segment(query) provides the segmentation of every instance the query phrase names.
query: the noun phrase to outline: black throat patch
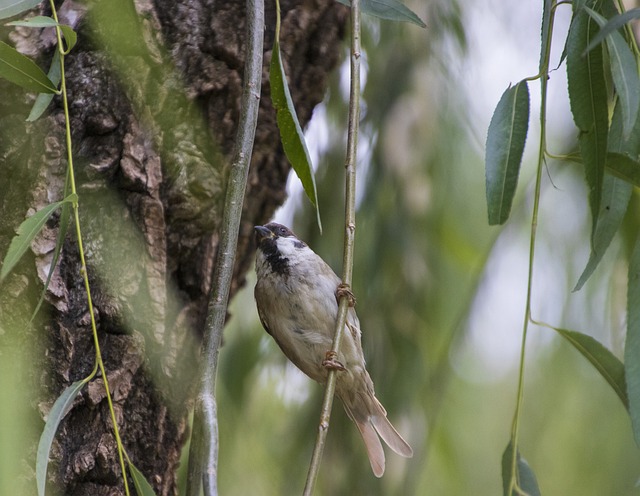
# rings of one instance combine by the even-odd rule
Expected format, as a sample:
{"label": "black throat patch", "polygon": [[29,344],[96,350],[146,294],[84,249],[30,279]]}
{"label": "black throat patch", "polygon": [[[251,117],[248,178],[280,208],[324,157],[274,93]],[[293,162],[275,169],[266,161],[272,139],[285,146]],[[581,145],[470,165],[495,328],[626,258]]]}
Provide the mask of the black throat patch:
{"label": "black throat patch", "polygon": [[282,256],[278,250],[274,239],[268,239],[270,240],[265,240],[260,244],[260,248],[263,253],[273,272],[282,275],[289,275],[289,259]]}

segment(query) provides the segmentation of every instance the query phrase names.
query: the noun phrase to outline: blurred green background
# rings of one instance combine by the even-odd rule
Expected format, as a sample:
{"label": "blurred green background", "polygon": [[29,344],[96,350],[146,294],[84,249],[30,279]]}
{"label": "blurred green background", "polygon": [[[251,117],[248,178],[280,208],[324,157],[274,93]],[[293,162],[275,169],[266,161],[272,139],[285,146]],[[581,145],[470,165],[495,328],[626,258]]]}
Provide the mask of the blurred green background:
{"label": "blurred green background", "polygon": [[[426,30],[410,25],[366,19],[363,26],[363,101],[358,170],[358,204],[354,282],[368,368],[391,421],[414,448],[414,459],[405,460],[387,451],[387,471],[381,480],[372,475],[361,438],[336,400],[316,495],[501,495],[501,457],[509,439],[515,403],[526,286],[539,101],[537,85],[532,82],[532,116],[518,193],[510,221],[502,228],[488,226],[484,193],[484,141],[492,110],[509,84],[537,73],[542,2],[413,0],[405,2],[429,24]],[[220,360],[218,399],[220,439],[219,486],[223,495],[280,495],[301,494],[315,437],[323,390],[290,365],[260,325],[253,302],[254,274],[233,301]],[[520,450],[535,472],[543,495],[639,495],[640,457],[623,404],[589,363],[550,329],[531,327],[528,339]],[[639,223],[637,215],[630,215],[599,268],[580,293],[571,292],[588,258],[590,221],[582,170],[574,163],[548,160],[544,174],[534,275],[533,317],[556,326],[591,334],[621,358],[624,341],[628,244]],[[312,210],[292,177],[289,204],[277,215],[339,272],[342,254],[343,188],[349,61],[334,76],[331,88],[306,132],[315,163],[324,234],[320,237]],[[31,459],[41,423],[26,392],[25,370],[38,354],[16,334],[0,357],[0,494],[33,494],[33,479],[16,480]],[[577,133],[570,119],[564,65],[551,74],[548,134],[549,149],[558,154],[575,150]],[[570,15],[569,5],[558,9],[552,66],[559,62]],[[638,199],[634,194],[631,212],[638,212]]]}

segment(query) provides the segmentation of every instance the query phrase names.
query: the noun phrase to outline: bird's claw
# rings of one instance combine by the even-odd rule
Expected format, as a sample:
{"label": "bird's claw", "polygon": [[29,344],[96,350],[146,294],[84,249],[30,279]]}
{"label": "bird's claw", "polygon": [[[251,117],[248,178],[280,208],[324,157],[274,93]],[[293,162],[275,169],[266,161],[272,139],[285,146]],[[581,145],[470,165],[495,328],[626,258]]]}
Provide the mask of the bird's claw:
{"label": "bird's claw", "polygon": [[334,351],[330,351],[326,353],[325,359],[322,362],[322,366],[330,370],[346,371],[344,365],[337,360],[337,353]]}
{"label": "bird's claw", "polygon": [[343,297],[347,298],[349,307],[355,307],[356,303],[356,299],[353,293],[350,288],[347,284],[342,283],[338,285],[335,295],[338,304],[340,303],[340,299]]}

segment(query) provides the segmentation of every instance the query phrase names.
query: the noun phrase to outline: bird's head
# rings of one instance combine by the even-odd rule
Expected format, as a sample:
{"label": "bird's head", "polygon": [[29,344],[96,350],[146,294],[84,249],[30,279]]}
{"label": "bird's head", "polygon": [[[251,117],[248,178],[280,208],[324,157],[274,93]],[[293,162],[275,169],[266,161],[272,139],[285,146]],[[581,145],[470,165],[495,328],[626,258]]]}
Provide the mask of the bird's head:
{"label": "bird's head", "polygon": [[307,245],[297,237],[290,229],[283,225],[273,222],[261,226],[254,226],[258,252],[258,257],[264,257],[264,259],[270,266],[273,271],[279,273],[288,273],[291,264],[296,262],[308,249]]}

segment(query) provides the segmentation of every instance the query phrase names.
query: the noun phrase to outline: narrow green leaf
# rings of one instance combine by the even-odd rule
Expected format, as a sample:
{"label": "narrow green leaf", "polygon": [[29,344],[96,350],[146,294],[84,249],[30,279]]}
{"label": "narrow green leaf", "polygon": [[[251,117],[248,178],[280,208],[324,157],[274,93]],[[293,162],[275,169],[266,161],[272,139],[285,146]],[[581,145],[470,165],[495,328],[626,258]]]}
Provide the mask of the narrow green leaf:
{"label": "narrow green leaf", "polygon": [[71,206],[69,202],[65,202],[62,208],[59,223],[58,234],[54,251],[48,275],[40,296],[39,300],[34,310],[30,319],[31,323],[38,313],[43,302],[52,277],[55,270],[68,228],[70,219],[70,212]]}
{"label": "narrow green leaf", "polygon": [[[426,24],[417,15],[398,0],[361,0],[360,4],[361,12],[367,14],[386,20],[405,22],[410,22],[426,29]],[[351,0],[337,0],[338,2],[350,7],[351,5]]]}
{"label": "narrow green leaf", "polygon": [[540,492],[534,472],[524,458],[521,457],[519,450],[516,454],[516,474],[512,473],[513,468],[512,464],[513,456],[513,442],[511,439],[503,453],[502,460],[503,496],[515,496],[522,495],[515,490],[509,492],[512,479],[515,479],[519,488],[529,496],[540,496]]}
{"label": "narrow green leaf", "polygon": [[24,20],[15,21],[8,23],[8,25],[19,26],[34,28],[46,28],[59,26],[66,41],[67,45],[65,53],[68,53],[75,45],[77,41],[77,35],[71,27],[67,25],[57,23],[53,18],[44,16],[34,16],[34,17]]}
{"label": "narrow green leaf", "polygon": [[[629,136],[637,118],[640,99],[640,85],[635,58],[623,36],[617,31],[612,31],[606,39],[606,44],[610,62],[612,78],[616,89],[620,99],[621,107],[624,118],[623,123],[623,131],[625,136]],[[606,19],[596,12],[589,8],[584,8],[587,12],[598,24],[602,28],[606,23]]]}
{"label": "narrow green leaf", "polygon": [[[31,110],[29,115],[26,120],[32,122],[38,119],[48,107],[54,96],[54,93],[40,93],[37,97]],[[55,50],[49,71],[47,76],[57,88],[61,80],[60,55],[59,51]]]}
{"label": "narrow green leaf", "polygon": [[624,366],[620,360],[604,346],[593,337],[574,331],[554,327],[550,327],[562,336],[591,363],[616,393],[626,408],[630,407],[627,395]]}
{"label": "narrow green leaf", "polygon": [[550,41],[549,38],[552,3],[552,0],[544,0],[543,5],[543,11],[541,27],[541,50],[539,62],[539,70],[542,71],[544,63],[545,55],[545,48]]}
{"label": "narrow green leaf", "polygon": [[633,160],[625,154],[609,153],[607,155],[607,171],[613,175],[633,185],[640,187],[640,162]]}
{"label": "narrow green leaf", "polygon": [[40,4],[42,0],[2,0],[0,3],[0,19],[4,19],[15,16],[23,12],[31,9]]}
{"label": "narrow green leaf", "polygon": [[68,411],[79,392],[87,381],[87,379],[75,382],[66,388],[62,394],[58,397],[50,411],[38,445],[36,463],[36,476],[38,495],[43,496],[45,495],[46,480],[50,449],[59,425],[68,412]]}
{"label": "narrow green leaf", "polygon": [[607,36],[620,28],[632,20],[640,18],[640,8],[634,8],[615,16],[608,20],[606,24],[602,28],[592,39],[585,49],[584,53],[588,52],[604,41]]}
{"label": "narrow green leaf", "polygon": [[317,195],[316,184],[311,162],[303,134],[288,87],[280,53],[279,43],[276,35],[273,47],[270,71],[271,100],[277,115],[277,122],[281,137],[281,141],[286,155],[302,184],[307,196],[316,209],[317,219],[320,230],[322,230]]}
{"label": "narrow green leaf", "polygon": [[485,165],[486,169],[486,190],[489,225],[503,224],[508,219],[516,189],[528,129],[529,113],[529,94],[527,82],[523,80],[514,86],[507,89],[503,94],[494,112],[489,126],[486,147]]}
{"label": "narrow green leaf", "polygon": [[627,310],[627,331],[624,356],[624,365],[630,416],[634,435],[637,444],[640,445],[640,238],[637,238],[629,264],[628,275]]}
{"label": "narrow green leaf", "polygon": [[34,91],[40,93],[56,93],[57,89],[40,68],[29,58],[21,54],[15,49],[4,42],[0,41],[0,77],[4,78],[30,91]]}
{"label": "narrow green leaf", "polygon": [[64,200],[46,206],[28,218],[18,227],[17,234],[12,240],[5,256],[0,275],[0,281],[4,280],[28,249],[32,241],[41,230],[49,218],[65,201]]}
{"label": "narrow green leaf", "polygon": [[585,167],[585,174],[589,190],[589,200],[592,217],[592,234],[595,229],[600,208],[607,149],[608,129],[608,117],[607,90],[605,81],[603,55],[601,49],[592,50],[583,56],[584,50],[598,29],[596,24],[583,9],[575,12],[567,40],[567,70],[570,105],[575,123],[580,131],[579,139],[580,151]]}
{"label": "narrow green leaf", "polygon": [[53,18],[46,16],[35,16],[27,19],[14,21],[7,23],[7,25],[12,26],[19,26],[35,28],[54,27],[58,24]]}
{"label": "narrow green leaf", "polygon": [[634,161],[640,160],[640,119],[637,119],[631,133],[627,136],[622,132],[623,124],[623,112],[619,100],[612,115],[608,144],[608,153],[624,154]]}
{"label": "narrow green leaf", "polygon": [[68,54],[71,49],[76,45],[77,41],[77,35],[75,31],[71,27],[67,25],[61,24],[60,28],[64,37],[66,44],[65,54]]}
{"label": "narrow green leaf", "polygon": [[633,185],[624,180],[607,173],[604,177],[602,199],[595,229],[592,236],[590,257],[586,266],[573,291],[579,291],[598,265],[621,224],[627,209],[631,196]]}
{"label": "narrow green leaf", "polygon": [[614,110],[611,124],[609,132],[608,151],[606,160],[607,172],[633,185],[640,187],[640,119],[637,120],[631,133],[627,137],[623,136],[622,127],[622,111],[619,101]]}
{"label": "narrow green leaf", "polygon": [[138,496],[156,496],[154,491],[151,485],[142,473],[127,457],[128,470],[133,480],[135,489]]}

